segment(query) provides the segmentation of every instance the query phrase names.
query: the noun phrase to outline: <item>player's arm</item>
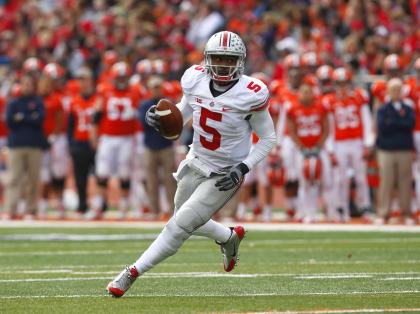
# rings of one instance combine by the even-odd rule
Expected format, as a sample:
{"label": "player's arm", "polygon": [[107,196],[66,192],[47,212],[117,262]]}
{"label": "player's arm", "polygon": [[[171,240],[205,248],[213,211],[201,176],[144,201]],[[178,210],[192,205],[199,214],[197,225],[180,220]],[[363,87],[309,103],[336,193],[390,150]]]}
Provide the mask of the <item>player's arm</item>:
{"label": "player's arm", "polygon": [[238,186],[245,174],[249,172],[255,165],[267,156],[276,144],[276,137],[273,122],[267,109],[253,112],[249,120],[249,122],[253,130],[259,138],[259,140],[252,151],[250,153],[242,162],[230,169],[230,171],[218,180],[215,185],[221,191],[226,191]]}
{"label": "player's arm", "polygon": [[184,94],[180,102],[177,104],[176,105],[181,112],[183,119],[183,124],[184,126],[188,123],[192,116],[193,112],[193,111],[192,107],[188,104],[187,98]]}
{"label": "player's arm", "polygon": [[98,133],[99,125],[103,117],[103,100],[102,98],[98,98],[94,106],[95,110],[92,119],[92,125],[89,129],[89,135],[91,144],[94,149],[96,149],[97,145],[98,137]]}
{"label": "player's arm", "polygon": [[268,156],[271,150],[275,147],[276,143],[276,136],[273,121],[267,109],[263,110],[257,111],[252,114],[249,120],[249,122],[254,132],[255,132],[259,139],[254,148],[243,162],[248,168],[248,169],[252,169],[255,165]]}
{"label": "player's arm", "polygon": [[322,131],[321,136],[317,144],[317,148],[319,149],[323,148],[324,145],[329,135],[330,125],[330,121],[327,115],[324,115],[322,121],[321,120]]}
{"label": "player's arm", "polygon": [[364,104],[361,109],[361,115],[363,127],[363,140],[365,147],[373,147],[375,139],[374,133],[373,126],[372,116],[369,108],[367,104]]}

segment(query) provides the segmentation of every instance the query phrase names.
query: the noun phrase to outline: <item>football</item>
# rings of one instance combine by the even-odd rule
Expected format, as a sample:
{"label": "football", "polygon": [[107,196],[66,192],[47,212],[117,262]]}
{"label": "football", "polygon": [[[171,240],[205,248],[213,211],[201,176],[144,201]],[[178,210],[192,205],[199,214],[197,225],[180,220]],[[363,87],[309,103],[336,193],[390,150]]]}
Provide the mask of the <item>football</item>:
{"label": "football", "polygon": [[183,126],[183,118],[181,113],[179,109],[170,101],[166,99],[161,99],[156,106],[155,113],[160,116],[160,132],[163,137],[167,139],[174,140],[178,139],[182,132]]}

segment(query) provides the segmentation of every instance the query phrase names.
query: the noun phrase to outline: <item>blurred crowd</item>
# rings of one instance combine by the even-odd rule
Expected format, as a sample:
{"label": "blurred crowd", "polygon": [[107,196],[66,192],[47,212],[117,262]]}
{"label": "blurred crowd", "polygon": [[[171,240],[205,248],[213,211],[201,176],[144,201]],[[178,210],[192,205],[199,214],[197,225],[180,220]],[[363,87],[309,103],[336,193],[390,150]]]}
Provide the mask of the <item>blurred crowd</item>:
{"label": "blurred crowd", "polygon": [[[270,111],[277,126],[278,145],[264,164],[248,176],[231,214],[236,219],[243,220],[250,216],[265,221],[275,220],[278,204],[275,194],[282,190],[282,219],[309,222],[321,220],[348,222],[354,215],[380,224],[395,218],[411,224],[419,220],[420,196],[420,143],[415,135],[420,134],[420,119],[409,120],[418,116],[420,76],[420,4],[418,0],[297,0],[293,1],[221,0],[119,0],[13,0],[0,2],[0,102],[3,119],[0,123],[1,160],[4,218],[45,217],[51,207],[60,218],[66,217],[65,191],[70,178],[75,181],[78,198],[77,214],[90,219],[102,219],[108,207],[110,179],[116,178],[118,218],[134,217],[165,218],[172,210],[175,181],[168,177],[188,149],[192,133],[188,127],[176,143],[167,142],[144,124],[144,109],[163,97],[177,102],[182,95],[179,80],[185,70],[194,64],[202,64],[204,44],[212,34],[221,30],[233,31],[242,37],[247,47],[246,72],[266,82],[272,95]],[[298,110],[292,109],[300,105],[322,107],[321,120],[325,116],[329,126],[325,133],[325,145],[313,147],[311,143],[300,143],[298,131],[303,129]],[[389,112],[380,112],[388,104],[396,108],[396,119],[407,118],[407,128],[394,136],[395,125],[388,131]],[[409,169],[394,164],[388,152],[410,152],[399,158]],[[113,110],[105,109],[107,103],[114,103]],[[412,145],[398,146],[406,141]]]}

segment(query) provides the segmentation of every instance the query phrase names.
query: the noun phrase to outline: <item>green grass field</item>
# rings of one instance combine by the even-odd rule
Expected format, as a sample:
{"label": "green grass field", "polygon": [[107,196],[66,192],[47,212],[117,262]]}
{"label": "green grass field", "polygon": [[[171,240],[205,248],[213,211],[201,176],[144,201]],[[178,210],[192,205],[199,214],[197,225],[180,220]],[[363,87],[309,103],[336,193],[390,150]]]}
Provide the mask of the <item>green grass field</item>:
{"label": "green grass field", "polygon": [[150,230],[131,228],[0,228],[0,313],[163,313],[278,312],[293,311],[331,313],[335,310],[340,313],[389,312],[420,312],[420,233],[376,232],[347,232],[249,231],[241,246],[239,267],[229,274],[223,273],[222,258],[218,246],[210,240],[195,238],[189,240],[176,255],[167,260],[139,279],[124,298],[116,299],[106,295],[105,286],[124,266],[134,261],[142,250],[147,247],[159,230]]}

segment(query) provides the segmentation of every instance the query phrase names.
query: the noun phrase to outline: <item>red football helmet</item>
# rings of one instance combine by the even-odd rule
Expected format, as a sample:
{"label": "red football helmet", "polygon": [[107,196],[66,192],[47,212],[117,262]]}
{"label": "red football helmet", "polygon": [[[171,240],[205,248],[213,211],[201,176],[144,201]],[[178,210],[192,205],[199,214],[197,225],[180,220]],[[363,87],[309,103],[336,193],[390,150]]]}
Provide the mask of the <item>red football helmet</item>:
{"label": "red football helmet", "polygon": [[333,80],[336,82],[345,82],[350,83],[352,79],[352,72],[346,69],[346,68],[341,67],[334,70],[333,75]]}
{"label": "red football helmet", "polygon": [[321,180],[322,169],[322,165],[321,161],[318,157],[314,156],[309,156],[311,157],[307,157],[304,159],[303,170],[303,174],[306,179],[312,182]]}
{"label": "red football helmet", "polygon": [[63,77],[64,77],[65,72],[64,70],[59,64],[55,63],[50,63],[46,65],[43,70],[43,74],[47,75],[48,76],[53,79],[59,79]]}
{"label": "red football helmet", "polygon": [[391,71],[401,70],[403,67],[403,63],[401,57],[396,54],[389,54],[384,60],[384,70],[388,72]]}
{"label": "red football helmet", "polygon": [[153,70],[153,64],[151,60],[147,59],[143,59],[143,60],[138,61],[136,65],[136,72],[140,74],[151,74]]}
{"label": "red football helmet", "polygon": [[36,72],[41,72],[43,67],[42,63],[38,58],[34,57],[29,57],[31,58],[26,59],[23,64],[23,70],[25,73],[29,72],[33,72],[38,71]]}
{"label": "red football helmet", "polygon": [[157,74],[163,75],[168,73],[169,71],[169,67],[168,63],[163,60],[159,59],[152,61],[152,65],[153,71],[156,75]]}
{"label": "red football helmet", "polygon": [[316,74],[317,79],[321,81],[328,81],[332,80],[333,75],[333,71],[334,71],[332,67],[328,65],[322,65],[317,69]]}
{"label": "red football helmet", "polygon": [[127,63],[123,62],[118,62],[114,64],[111,69],[111,73],[112,77],[116,78],[117,77],[128,77],[131,75],[131,71]]}
{"label": "red football helmet", "polygon": [[319,56],[314,52],[308,52],[302,55],[302,64],[303,66],[312,67],[318,67],[321,63]]}
{"label": "red football helmet", "polygon": [[109,68],[110,67],[118,61],[118,54],[113,50],[109,50],[104,53],[103,61],[105,65]]}
{"label": "red football helmet", "polygon": [[292,54],[287,55],[284,60],[285,67],[288,69],[297,68],[299,68],[301,64],[301,60],[300,56],[296,53],[292,53]]}
{"label": "red football helmet", "polygon": [[127,63],[123,62],[117,62],[112,66],[111,71],[111,75],[113,79],[114,85],[118,90],[126,90],[129,85],[129,78],[131,74],[131,71]]}

